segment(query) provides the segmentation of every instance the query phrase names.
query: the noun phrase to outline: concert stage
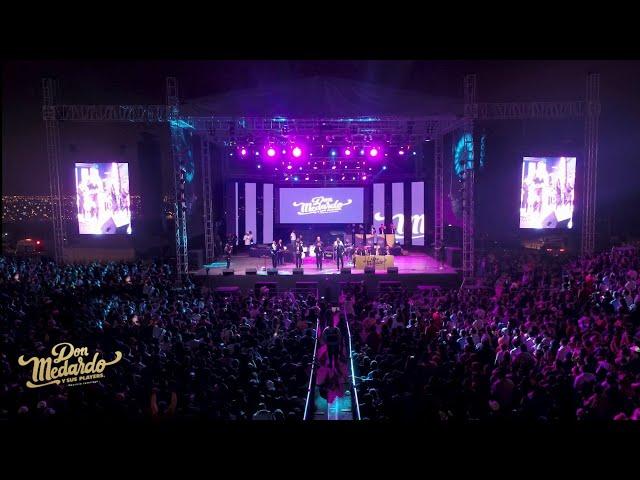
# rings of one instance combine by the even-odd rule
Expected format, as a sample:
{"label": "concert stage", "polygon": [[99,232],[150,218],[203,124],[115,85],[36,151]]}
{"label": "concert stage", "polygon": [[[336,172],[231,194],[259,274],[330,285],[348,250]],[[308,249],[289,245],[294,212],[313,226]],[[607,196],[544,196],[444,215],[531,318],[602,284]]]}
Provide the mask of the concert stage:
{"label": "concert stage", "polygon": [[[386,269],[376,269],[375,273],[365,273],[363,269],[357,269],[345,262],[345,268],[351,268],[351,273],[340,273],[334,260],[324,259],[322,271],[316,269],[315,258],[309,257],[304,259],[303,266],[304,274],[293,274],[294,264],[289,263],[278,267],[277,275],[269,274],[267,270],[272,268],[271,258],[260,258],[245,256],[232,256],[231,267],[234,271],[234,275],[222,275],[227,263],[218,260],[210,270],[208,277],[204,268],[190,272],[198,283],[204,283],[213,288],[237,286],[244,291],[249,291],[255,288],[257,284],[270,284],[271,288],[275,287],[278,291],[307,289],[316,290],[319,294],[329,298],[337,298],[342,286],[349,283],[364,284],[369,293],[387,288],[397,287],[399,281],[403,288],[414,290],[419,286],[429,286],[452,287],[458,286],[461,280],[459,272],[448,265],[439,263],[436,259],[421,252],[412,252],[408,255],[394,257],[394,263],[399,273],[387,273]],[[247,269],[255,269],[255,274],[246,274]]]}

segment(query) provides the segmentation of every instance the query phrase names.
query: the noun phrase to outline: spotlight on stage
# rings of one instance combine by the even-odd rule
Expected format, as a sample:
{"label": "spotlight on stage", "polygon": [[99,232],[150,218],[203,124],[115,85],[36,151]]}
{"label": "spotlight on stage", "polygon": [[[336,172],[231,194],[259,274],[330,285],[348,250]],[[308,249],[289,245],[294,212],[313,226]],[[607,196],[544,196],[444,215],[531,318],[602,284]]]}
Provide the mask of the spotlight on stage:
{"label": "spotlight on stage", "polygon": [[292,154],[294,158],[298,158],[301,157],[302,153],[302,152],[301,148],[296,146],[296,147],[293,148],[292,153]]}
{"label": "spotlight on stage", "polygon": [[405,153],[404,149],[400,149],[398,153],[401,156],[403,156]]}
{"label": "spotlight on stage", "polygon": [[379,154],[380,153],[378,148],[377,147],[373,147],[369,149],[368,155],[373,158],[377,157]]}
{"label": "spotlight on stage", "polygon": [[246,157],[248,153],[247,149],[243,147],[243,148],[240,149],[240,154],[242,157]]}
{"label": "spotlight on stage", "polygon": [[344,155],[348,157],[348,156],[352,155],[350,154],[352,153],[350,148],[346,148],[344,151]]}
{"label": "spotlight on stage", "polygon": [[276,153],[276,151],[273,147],[269,147],[267,150],[267,156],[273,158],[271,157],[275,157]]}

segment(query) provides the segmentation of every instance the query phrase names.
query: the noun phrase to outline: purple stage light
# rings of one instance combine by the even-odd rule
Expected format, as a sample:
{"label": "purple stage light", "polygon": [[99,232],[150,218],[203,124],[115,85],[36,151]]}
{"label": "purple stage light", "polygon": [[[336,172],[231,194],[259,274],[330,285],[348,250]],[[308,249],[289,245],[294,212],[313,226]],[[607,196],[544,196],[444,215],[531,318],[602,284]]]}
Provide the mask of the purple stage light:
{"label": "purple stage light", "polygon": [[346,156],[350,156],[351,154],[351,150],[348,148],[346,148],[344,152],[345,157]]}
{"label": "purple stage light", "polygon": [[267,155],[270,157],[274,157],[276,155],[276,151],[273,147],[269,147],[267,151]]}
{"label": "purple stage light", "polygon": [[243,155],[243,157],[247,155],[247,153],[248,153],[246,148],[241,148],[240,153],[242,157]]}
{"label": "purple stage light", "polygon": [[398,151],[399,155],[401,155],[401,156],[405,154],[405,151],[401,149],[401,150]]}
{"label": "purple stage light", "polygon": [[261,169],[261,165],[259,163],[257,166],[258,169]]}
{"label": "purple stage light", "polygon": [[363,181],[367,179],[367,177],[365,174],[362,178]]}
{"label": "purple stage light", "polygon": [[334,165],[330,168],[333,170],[337,169],[336,168],[336,166]]}
{"label": "purple stage light", "polygon": [[287,168],[289,170],[293,169],[292,168],[292,165],[288,165]]}
{"label": "purple stage light", "polygon": [[299,158],[302,154],[302,150],[298,147],[297,146],[293,148],[292,153],[292,154],[294,158]]}
{"label": "purple stage light", "polygon": [[286,149],[283,149],[282,152],[283,155],[286,154]]}
{"label": "purple stage light", "polygon": [[369,150],[369,156],[374,157],[378,156],[379,152],[379,150],[375,147],[374,147]]}
{"label": "purple stage light", "polygon": [[381,168],[384,170],[386,170],[387,169],[386,165]]}

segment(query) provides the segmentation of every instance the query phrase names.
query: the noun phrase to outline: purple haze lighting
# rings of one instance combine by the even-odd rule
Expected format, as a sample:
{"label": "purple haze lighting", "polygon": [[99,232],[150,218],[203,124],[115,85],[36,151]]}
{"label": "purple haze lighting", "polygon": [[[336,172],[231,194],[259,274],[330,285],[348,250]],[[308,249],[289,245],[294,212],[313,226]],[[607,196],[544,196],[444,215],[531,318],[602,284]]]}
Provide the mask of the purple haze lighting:
{"label": "purple haze lighting", "polygon": [[292,151],[292,153],[293,157],[298,158],[302,155],[302,150],[298,147],[294,147]]}
{"label": "purple haze lighting", "polygon": [[365,174],[362,178],[363,181],[367,179],[367,177]]}
{"label": "purple haze lighting", "polygon": [[274,157],[276,154],[276,152],[274,148],[270,147],[267,151],[267,155],[270,157]]}
{"label": "purple haze lighting", "polygon": [[240,151],[241,156],[246,156],[248,152],[247,152],[246,148],[242,148]]}
{"label": "purple haze lighting", "polygon": [[336,168],[336,166],[334,165],[330,168],[333,170],[337,169]]}
{"label": "purple haze lighting", "polygon": [[258,169],[261,169],[261,165],[259,163],[257,166]]}
{"label": "purple haze lighting", "polygon": [[381,168],[384,170],[386,170],[387,169],[386,165]]}
{"label": "purple haze lighting", "polygon": [[369,150],[369,156],[374,157],[376,157],[378,155],[379,151],[376,147],[374,147]]}
{"label": "purple haze lighting", "polygon": [[292,168],[291,164],[290,166],[289,164],[287,167],[288,170],[291,170]]}
{"label": "purple haze lighting", "polygon": [[350,156],[351,154],[351,150],[348,148],[346,148],[344,152],[345,157],[346,156]]}
{"label": "purple haze lighting", "polygon": [[398,155],[402,155],[401,156],[405,154],[405,151],[401,149],[398,153],[400,154]]}

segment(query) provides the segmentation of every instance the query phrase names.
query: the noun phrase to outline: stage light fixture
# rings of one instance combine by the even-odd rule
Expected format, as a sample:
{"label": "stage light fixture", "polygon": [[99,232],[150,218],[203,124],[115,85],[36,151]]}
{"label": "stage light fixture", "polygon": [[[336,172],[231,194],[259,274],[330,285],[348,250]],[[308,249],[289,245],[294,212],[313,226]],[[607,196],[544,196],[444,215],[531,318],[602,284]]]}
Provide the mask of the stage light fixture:
{"label": "stage light fixture", "polygon": [[245,157],[248,153],[247,149],[245,148],[241,148],[240,151],[241,156]]}
{"label": "stage light fixture", "polygon": [[298,181],[298,177],[296,175],[294,178],[294,181]]}
{"label": "stage light fixture", "polygon": [[378,148],[374,147],[372,147],[369,151],[369,156],[373,157],[377,157],[379,153],[379,152]]}
{"label": "stage light fixture", "polygon": [[282,152],[283,155],[286,154],[286,149],[283,149]]}
{"label": "stage light fixture", "polygon": [[387,169],[386,165],[381,168],[384,170],[386,170]]}
{"label": "stage light fixture", "polygon": [[[259,163],[257,166],[258,169],[261,169],[261,165]],[[276,169],[277,171],[277,168]]]}
{"label": "stage light fixture", "polygon": [[333,148],[330,152],[330,154],[333,158],[334,157],[336,156],[336,152]]}
{"label": "stage light fixture", "polygon": [[413,154],[414,156],[417,155],[417,152],[414,151]]}
{"label": "stage light fixture", "polygon": [[400,149],[398,153],[401,157],[402,156],[406,153],[405,152],[402,148],[401,151]]}
{"label": "stage light fixture", "polygon": [[274,157],[276,155],[276,151],[273,147],[269,147],[267,150],[267,155],[270,157]]}
{"label": "stage light fixture", "polygon": [[305,180],[308,181],[309,179],[308,175],[307,177],[306,175]]}
{"label": "stage light fixture", "polygon": [[330,168],[333,170],[337,169],[336,168],[336,166],[334,165]]}
{"label": "stage light fixture", "polygon": [[302,155],[302,151],[301,148],[296,146],[296,147],[293,148],[292,153],[292,154],[294,158],[298,158]]}
{"label": "stage light fixture", "polygon": [[367,179],[367,177],[365,174],[362,178],[363,181]]}
{"label": "stage light fixture", "polygon": [[293,169],[292,168],[292,165],[288,165],[287,168],[289,170]]}
{"label": "stage light fixture", "polygon": [[348,148],[347,147],[344,151],[344,155],[346,156],[350,156],[351,154],[351,150]]}
{"label": "stage light fixture", "polygon": [[261,154],[259,152],[255,152],[255,155],[258,156]]}
{"label": "stage light fixture", "polygon": [[360,151],[360,155],[364,155],[364,149],[361,149]]}

